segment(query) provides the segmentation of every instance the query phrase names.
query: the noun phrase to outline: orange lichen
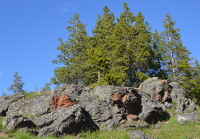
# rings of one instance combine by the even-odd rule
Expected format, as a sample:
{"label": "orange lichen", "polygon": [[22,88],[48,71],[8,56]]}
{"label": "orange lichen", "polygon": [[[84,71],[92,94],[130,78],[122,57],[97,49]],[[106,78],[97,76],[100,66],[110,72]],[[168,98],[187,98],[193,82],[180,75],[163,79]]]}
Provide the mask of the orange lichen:
{"label": "orange lichen", "polygon": [[74,102],[65,94],[60,95],[59,97],[53,96],[50,102],[51,107],[50,110],[53,111],[54,111],[58,108],[66,108],[73,105],[77,103],[78,102]]}

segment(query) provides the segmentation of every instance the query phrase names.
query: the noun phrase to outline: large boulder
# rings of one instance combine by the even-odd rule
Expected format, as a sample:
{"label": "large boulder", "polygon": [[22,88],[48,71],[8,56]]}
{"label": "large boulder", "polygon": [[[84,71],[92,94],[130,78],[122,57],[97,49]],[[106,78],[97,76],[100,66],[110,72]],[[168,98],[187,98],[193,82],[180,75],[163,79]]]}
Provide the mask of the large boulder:
{"label": "large boulder", "polygon": [[141,121],[146,121],[147,123],[152,124],[157,123],[158,121],[162,119],[163,121],[166,118],[165,115],[166,114],[166,110],[165,105],[164,105],[153,99],[143,91],[138,91],[141,97],[141,108],[142,108],[140,113],[139,113],[138,117],[140,120]]}
{"label": "large boulder", "polygon": [[153,78],[148,79],[142,83],[139,87],[139,90],[143,90],[144,91],[148,94],[150,94],[151,97],[156,100],[159,101],[165,102],[166,101],[170,102],[172,101],[170,96],[171,88],[169,84],[169,81],[165,80],[161,80],[157,77],[153,77]]}
{"label": "large boulder", "polygon": [[177,115],[177,118],[178,124],[193,123],[195,123],[200,122],[200,118],[196,115],[193,113],[185,113],[187,114]]}
{"label": "large boulder", "polygon": [[135,130],[131,130],[133,131],[129,131],[128,134],[129,138],[132,139],[158,139],[154,137],[150,137],[146,135],[146,134],[141,131]]}
{"label": "large boulder", "polygon": [[47,114],[35,119],[34,122],[40,129],[39,130],[39,136],[48,136],[52,135],[57,136],[65,136],[65,135],[78,133],[86,129],[89,129],[88,118],[85,114],[84,111],[80,105],[73,105],[73,106],[66,108],[57,109],[57,110],[48,114]]}
{"label": "large boulder", "polygon": [[12,117],[10,117],[8,118],[3,121],[2,125],[8,130],[13,130],[19,128],[17,129],[22,128],[26,128],[24,127],[29,128],[33,128],[37,126],[28,118],[21,115],[16,115]]}
{"label": "large boulder", "polygon": [[192,101],[191,100],[184,97],[178,97],[177,99],[177,103],[176,112],[179,113],[189,113],[193,112],[197,110],[197,105]]}
{"label": "large boulder", "polygon": [[185,96],[186,93],[184,89],[182,89],[178,82],[172,82],[170,83],[166,80],[161,80],[157,77],[153,77],[145,81],[140,85],[139,90],[143,90],[146,94],[148,94],[154,99],[165,103],[165,106],[168,108],[174,108],[175,106],[171,103],[174,102],[178,105],[176,105],[176,112],[179,113],[186,113],[195,111],[197,109],[197,105],[189,99],[188,100]]}

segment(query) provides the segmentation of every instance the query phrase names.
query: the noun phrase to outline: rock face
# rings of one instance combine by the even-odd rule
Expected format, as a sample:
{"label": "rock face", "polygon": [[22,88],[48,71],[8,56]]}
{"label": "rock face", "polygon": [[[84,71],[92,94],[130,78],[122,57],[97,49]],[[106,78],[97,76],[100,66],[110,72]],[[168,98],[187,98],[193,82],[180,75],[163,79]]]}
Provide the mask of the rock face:
{"label": "rock face", "polygon": [[[98,86],[93,89],[88,87],[84,87],[79,85],[66,85],[50,91],[50,94],[45,96],[36,96],[35,98],[27,99],[22,96],[8,96],[8,98],[4,97],[0,98],[0,105],[1,115],[7,117],[3,123],[3,126],[10,130],[16,128],[27,128],[30,132],[36,133],[40,136],[48,136],[52,135],[57,136],[64,136],[70,134],[76,134],[83,130],[103,129],[112,130],[115,126],[122,129],[138,127],[147,127],[151,124],[157,123],[160,119],[166,118],[165,105],[159,102],[162,101],[171,101],[170,91],[173,90],[168,81],[161,81],[157,78],[153,78],[148,80],[141,85],[139,90],[131,87],[103,86]],[[29,129],[35,126],[37,130]],[[137,124],[130,124],[130,122],[135,123]],[[178,96],[176,99],[179,100]]]}
{"label": "rock face", "polygon": [[5,96],[0,98],[0,116],[6,116],[6,112],[8,111],[9,106],[15,102],[20,101],[18,100],[24,99],[24,95],[20,95],[16,96],[12,95],[14,96]]}
{"label": "rock face", "polygon": [[15,116],[7,118],[8,119],[4,120],[2,124],[5,128],[9,130],[13,130],[17,128],[22,128],[26,127],[27,128],[32,128],[37,126],[28,118],[21,115],[15,115]]}
{"label": "rock face", "polygon": [[151,95],[152,98],[157,100],[160,101],[164,102],[167,101],[171,102],[172,101],[170,96],[171,88],[168,81],[166,80],[161,80],[157,77],[153,77],[155,78],[151,78],[145,81],[139,86],[139,90],[142,90],[146,92]]}
{"label": "rock face", "polygon": [[176,112],[179,113],[191,112],[195,111],[197,107],[196,104],[191,101],[191,100],[184,97],[185,96],[185,92],[180,86],[177,82],[172,82],[170,83],[166,80],[161,80],[157,77],[153,77],[155,78],[151,78],[145,81],[140,85],[139,90],[143,90],[145,93],[150,95],[152,99],[153,99],[157,100],[161,102],[165,102],[167,108],[171,108],[175,107],[170,103],[174,102],[178,104],[177,105]]}

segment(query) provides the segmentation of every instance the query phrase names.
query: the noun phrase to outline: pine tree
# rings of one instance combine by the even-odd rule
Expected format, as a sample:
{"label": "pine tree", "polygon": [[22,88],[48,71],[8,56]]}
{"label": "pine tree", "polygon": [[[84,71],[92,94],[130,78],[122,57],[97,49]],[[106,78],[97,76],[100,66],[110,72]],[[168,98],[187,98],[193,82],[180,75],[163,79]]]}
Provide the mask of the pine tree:
{"label": "pine tree", "polygon": [[182,75],[181,70],[179,70],[179,66],[182,64],[188,63],[190,60],[189,56],[187,56],[191,53],[183,46],[181,39],[181,37],[179,33],[180,29],[176,28],[174,28],[176,22],[172,21],[172,17],[168,14],[167,13],[165,20],[164,18],[163,26],[165,29],[166,30],[161,33],[163,37],[164,55],[163,56],[165,63],[166,66],[164,67],[167,69],[171,79],[177,80],[177,77]]}
{"label": "pine tree", "polygon": [[13,74],[14,80],[13,81],[14,83],[13,84],[9,86],[8,90],[10,90],[15,94],[19,93],[23,93],[24,92],[23,87],[23,85],[26,83],[23,83],[21,79],[22,77],[18,75],[19,73],[20,72],[15,72],[14,76]]}
{"label": "pine tree", "polygon": [[45,83],[45,85],[42,89],[42,91],[43,93],[48,92],[51,90],[50,87],[51,84],[49,83]]}
{"label": "pine tree", "polygon": [[153,35],[152,38],[152,46],[154,55],[152,55],[152,56],[154,60],[154,64],[155,64],[154,66],[155,70],[149,75],[152,77],[158,77],[162,79],[168,79],[168,76],[166,70],[164,69],[165,65],[164,61],[163,60],[163,55],[165,55],[164,52],[164,47],[162,47],[162,37],[156,29],[155,32],[151,35]]}
{"label": "pine tree", "polygon": [[78,84],[83,82],[84,74],[84,63],[86,59],[86,57],[85,53],[87,48],[87,44],[88,36],[85,27],[87,26],[80,21],[78,14],[75,14],[73,19],[72,19],[68,21],[73,26],[67,26],[66,30],[70,33],[68,38],[66,42],[63,41],[61,37],[59,40],[60,44],[57,48],[57,50],[60,50],[61,54],[58,55],[56,60],[51,61],[56,64],[61,64],[64,66],[57,67],[54,71],[55,77],[51,79],[52,83],[57,85],[64,84]]}
{"label": "pine tree", "polygon": [[193,63],[187,64],[189,63],[183,63],[181,64],[183,65],[179,66],[179,70],[181,70],[183,74],[184,75],[180,77],[180,82],[179,80],[180,85],[184,88],[185,91],[186,89],[186,96],[194,101],[199,104],[200,104],[200,66],[198,61],[196,60],[195,59],[195,63],[191,64]]}
{"label": "pine tree", "polygon": [[113,13],[110,13],[110,10],[106,5],[103,9],[103,14],[102,18],[101,15],[98,15],[98,19],[95,27],[92,32],[93,32],[94,35],[91,37],[90,42],[90,47],[87,51],[87,57],[88,59],[86,63],[87,63],[88,67],[89,70],[87,72],[90,76],[90,84],[94,83],[99,84],[110,84],[110,82],[108,78],[107,77],[109,69],[109,67],[112,61],[111,61],[109,53],[111,51],[110,49],[110,45],[113,39],[111,38],[115,24],[114,22],[115,18]]}
{"label": "pine tree", "polygon": [[134,65],[136,73],[135,74],[136,78],[143,81],[143,80],[147,79],[153,70],[154,70],[155,62],[153,58],[154,55],[151,43],[152,39],[152,34],[150,30],[151,28],[148,23],[143,20],[145,19],[141,12],[140,11],[136,17],[136,21],[134,26],[135,28],[135,37],[133,45],[134,45],[135,54]]}
{"label": "pine tree", "polygon": [[127,3],[124,3],[124,11],[121,13],[119,18],[117,18],[117,20],[116,25],[114,29],[115,43],[116,47],[118,47],[117,49],[121,56],[120,63],[121,61],[121,65],[125,71],[124,71],[126,74],[124,82],[127,86],[127,84],[132,84],[132,73],[134,72],[132,63],[134,62],[134,51],[132,43],[133,40],[135,35],[135,29],[133,26],[134,21],[135,23],[135,18],[134,13],[131,12],[129,7]]}

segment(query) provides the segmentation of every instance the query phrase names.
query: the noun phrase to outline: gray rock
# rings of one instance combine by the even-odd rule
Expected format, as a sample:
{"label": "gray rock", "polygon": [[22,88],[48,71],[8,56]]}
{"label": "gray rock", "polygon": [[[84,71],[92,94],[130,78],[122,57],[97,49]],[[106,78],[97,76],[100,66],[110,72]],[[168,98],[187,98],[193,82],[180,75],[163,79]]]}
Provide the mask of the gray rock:
{"label": "gray rock", "polygon": [[177,99],[177,103],[176,112],[179,113],[189,113],[193,112],[197,110],[197,105],[192,101],[191,100],[184,97],[178,97]]}
{"label": "gray rock", "polygon": [[142,106],[141,112],[138,116],[140,120],[141,121],[145,121],[150,124],[157,123],[162,117],[163,119],[163,114],[167,113],[165,111],[166,109],[164,105],[153,99],[148,95],[143,92],[145,91],[138,91],[141,96],[141,108]]}
{"label": "gray rock", "polygon": [[[80,132],[82,130],[103,129],[107,130],[111,130],[117,126],[127,123],[131,121],[140,121],[137,123],[147,123],[145,124],[136,124],[135,127],[147,127],[151,124],[158,122],[163,117],[163,113],[165,113],[165,106],[158,101],[152,99],[150,95],[141,90],[137,90],[131,87],[103,86],[99,86],[93,89],[88,87],[84,87],[79,85],[66,85],[53,90],[49,93],[52,95],[42,96],[38,96],[34,98],[28,99],[23,99],[13,102],[8,109],[7,113],[7,117],[11,117],[19,115],[32,115],[27,119],[34,123],[40,130],[36,132],[31,130],[40,136],[48,136],[52,135],[57,136],[63,136]],[[134,125],[128,125],[124,128],[130,127]]]}
{"label": "gray rock", "polygon": [[193,123],[200,122],[200,118],[198,116],[193,113],[188,113],[181,115],[177,115],[177,118],[178,124]]}
{"label": "gray rock", "polygon": [[169,83],[167,80],[161,80],[157,77],[153,77],[153,78],[148,79],[142,83],[139,87],[139,90],[145,91],[145,93],[150,94],[151,98],[155,99],[159,101],[165,102],[166,101],[171,102],[170,92],[171,90]]}
{"label": "gray rock", "polygon": [[123,124],[118,127],[117,129],[120,130],[134,129],[141,128],[149,128],[150,126],[148,123],[144,122],[133,122],[131,123]]}
{"label": "gray rock", "polygon": [[143,132],[137,130],[133,130],[128,133],[128,134],[130,138],[131,139],[148,139],[148,135],[147,137]]}
{"label": "gray rock", "polygon": [[34,123],[39,127],[40,127],[38,136],[48,136],[52,135],[57,136],[64,136],[70,134],[77,133],[88,128],[87,119],[85,115],[81,106],[79,105],[74,105],[68,108],[57,109],[57,110],[48,114],[47,114],[35,119]]}
{"label": "gray rock", "polygon": [[182,89],[178,82],[172,82],[170,83],[169,83],[171,87],[171,91],[170,94],[172,101],[173,102],[177,102],[177,98],[180,97],[184,97],[186,93],[184,89]]}
{"label": "gray rock", "polygon": [[9,106],[7,113],[5,114],[9,117],[13,117],[12,116],[21,114],[22,115],[42,115],[48,112],[47,110],[48,110],[50,106],[49,105],[50,99],[51,101],[52,96],[36,96],[36,97],[29,99],[18,100],[17,102],[10,104],[10,108]]}
{"label": "gray rock", "polygon": [[21,115],[15,115],[15,116],[7,118],[2,122],[2,125],[8,130],[13,130],[17,128],[25,128],[23,127],[32,128],[37,126],[28,118]]}
{"label": "gray rock", "polygon": [[158,139],[154,137],[149,137],[146,135],[144,135],[146,134],[141,131],[135,130],[131,130],[133,131],[129,131],[128,134],[129,138],[132,139]]}
{"label": "gray rock", "polygon": [[64,86],[56,88],[57,89],[51,90],[52,97],[53,96],[59,96],[63,94],[65,94],[71,98],[75,101],[80,101],[86,97],[87,98],[89,94],[92,90],[92,88],[88,87],[84,87],[80,85],[64,85]]}
{"label": "gray rock", "polygon": [[7,113],[8,109],[12,103],[13,103],[22,99],[24,99],[24,95],[11,95],[9,96],[5,96],[0,98],[0,116],[6,116],[6,111]]}

